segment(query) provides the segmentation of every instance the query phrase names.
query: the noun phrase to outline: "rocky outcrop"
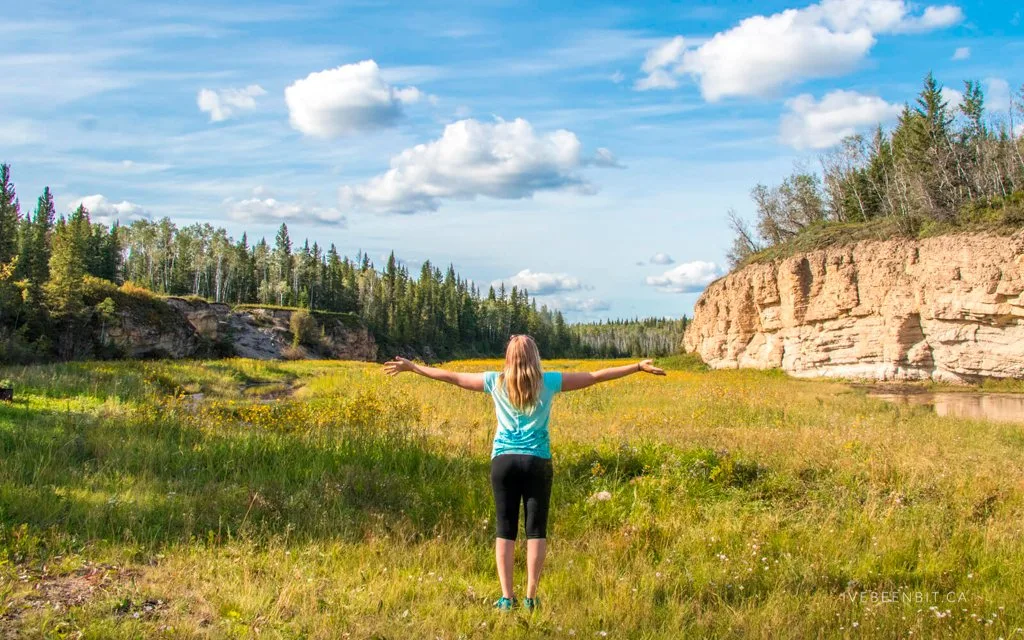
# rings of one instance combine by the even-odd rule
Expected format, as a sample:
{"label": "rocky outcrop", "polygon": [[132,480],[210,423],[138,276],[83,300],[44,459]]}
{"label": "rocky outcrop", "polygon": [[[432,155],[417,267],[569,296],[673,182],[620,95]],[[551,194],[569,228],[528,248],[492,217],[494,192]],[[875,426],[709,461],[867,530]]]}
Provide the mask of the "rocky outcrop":
{"label": "rocky outcrop", "polygon": [[[290,326],[292,311],[283,309],[265,309],[259,308],[233,312],[226,319],[227,332],[236,353],[241,357],[260,359],[277,359],[293,352],[289,349],[292,341]],[[377,348],[373,336],[365,326],[348,323],[331,314],[313,314],[322,332],[318,345],[301,353],[309,356],[351,360],[376,360]]]}
{"label": "rocky outcrop", "polygon": [[225,304],[207,302],[201,299],[169,297],[147,300],[147,304],[116,311],[113,323],[103,327],[103,340],[114,345],[130,357],[165,357],[176,358],[233,353],[240,357],[260,359],[278,359],[285,356],[359,360],[376,360],[377,347],[370,330],[353,318],[340,314],[313,313],[322,333],[316,346],[291,351],[291,310],[258,308],[235,310]]}
{"label": "rocky outcrop", "polygon": [[169,297],[165,299],[166,303],[186,320],[199,335],[211,340],[218,340],[222,335],[222,324],[225,318],[230,317],[231,309],[229,305],[221,303],[209,303],[202,299]]}
{"label": "rocky outcrop", "polygon": [[194,355],[200,347],[201,342],[194,329],[185,318],[172,313],[139,313],[137,309],[117,311],[110,323],[104,322],[100,329],[100,342],[112,345],[122,354],[131,358],[182,358]]}
{"label": "rocky outcrop", "polygon": [[821,376],[894,380],[972,381],[983,377],[1024,378],[1024,231],[1012,236],[957,234],[918,240],[863,241],[857,244],[814,251],[771,262],[750,264],[712,283],[699,298],[684,340],[687,351],[695,352],[712,368],[780,368],[796,376]]}

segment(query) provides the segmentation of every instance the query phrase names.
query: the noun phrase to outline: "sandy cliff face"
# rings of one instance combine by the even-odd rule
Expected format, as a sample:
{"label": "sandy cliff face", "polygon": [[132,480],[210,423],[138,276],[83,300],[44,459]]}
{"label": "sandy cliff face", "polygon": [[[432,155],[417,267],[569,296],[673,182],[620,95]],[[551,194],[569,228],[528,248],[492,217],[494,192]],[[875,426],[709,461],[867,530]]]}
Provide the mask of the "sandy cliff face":
{"label": "sandy cliff face", "polygon": [[984,234],[949,235],[921,240],[870,241],[801,254],[775,262],[746,266],[711,284],[700,297],[685,337],[686,350],[698,353],[713,368],[780,368],[796,376],[820,376],[915,380],[966,381],[982,377],[1024,377],[1024,231],[1009,237]]}

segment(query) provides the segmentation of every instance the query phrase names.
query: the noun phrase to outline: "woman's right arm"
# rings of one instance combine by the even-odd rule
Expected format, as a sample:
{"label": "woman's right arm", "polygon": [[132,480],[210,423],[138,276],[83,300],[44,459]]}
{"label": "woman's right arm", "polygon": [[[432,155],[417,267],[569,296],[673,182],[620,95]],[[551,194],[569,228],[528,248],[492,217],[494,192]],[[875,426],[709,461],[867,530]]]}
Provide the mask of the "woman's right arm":
{"label": "woman's right arm", "polygon": [[467,390],[484,392],[484,377],[482,373],[468,373],[448,371],[444,369],[420,365],[402,357],[397,356],[384,364],[385,373],[390,376],[394,376],[406,371],[413,372],[428,378],[453,384]]}
{"label": "woman's right arm", "polygon": [[660,368],[653,366],[653,360],[647,359],[638,363],[602,369],[594,372],[563,372],[562,377],[562,392],[582,389],[591,386],[600,382],[604,382],[624,377],[639,372],[645,372],[655,375],[664,376],[665,372]]}

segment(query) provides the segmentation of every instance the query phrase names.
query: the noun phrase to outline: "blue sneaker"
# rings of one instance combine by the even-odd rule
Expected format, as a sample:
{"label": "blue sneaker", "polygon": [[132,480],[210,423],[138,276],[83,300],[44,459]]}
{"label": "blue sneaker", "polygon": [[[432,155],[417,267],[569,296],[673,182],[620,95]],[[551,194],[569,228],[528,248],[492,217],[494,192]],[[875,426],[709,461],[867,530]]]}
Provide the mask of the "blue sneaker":
{"label": "blue sneaker", "polygon": [[539,597],[530,598],[528,597],[524,599],[523,604],[524,608],[530,611],[533,611],[540,607],[540,602]]}
{"label": "blue sneaker", "polygon": [[503,611],[508,611],[516,607],[518,603],[516,598],[500,597],[494,604],[494,608]]}

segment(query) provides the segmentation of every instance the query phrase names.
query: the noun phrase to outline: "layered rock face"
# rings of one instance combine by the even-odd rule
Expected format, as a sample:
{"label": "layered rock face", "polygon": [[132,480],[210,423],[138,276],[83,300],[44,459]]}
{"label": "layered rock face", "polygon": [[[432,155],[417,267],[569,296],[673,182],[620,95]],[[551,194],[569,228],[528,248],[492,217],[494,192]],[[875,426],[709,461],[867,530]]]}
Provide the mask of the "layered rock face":
{"label": "layered rock face", "polygon": [[116,320],[102,330],[102,342],[116,345],[127,356],[133,358],[157,358],[161,357],[182,358],[194,355],[200,347],[200,340],[194,329],[184,317],[179,317],[172,314],[162,314],[157,317],[147,314],[140,314],[123,311],[115,314]]}
{"label": "layered rock face", "polygon": [[957,234],[919,240],[870,241],[800,254],[774,262],[748,265],[712,283],[699,298],[684,340],[687,351],[695,352],[713,368],[780,368],[796,376],[819,376],[897,380],[972,381],[983,377],[1024,378],[1024,231],[1008,237],[985,234]]}
{"label": "layered rock face", "polygon": [[[290,322],[293,311],[278,309],[250,309],[230,313],[221,331],[225,328],[236,353],[241,357],[260,359],[280,359],[291,343]],[[374,360],[377,355],[377,347],[374,338],[365,326],[350,327],[329,316],[321,316],[316,319],[324,331],[319,354],[309,354],[324,357],[349,360]]]}
{"label": "layered rock face", "polygon": [[[131,357],[163,357],[180,358],[200,355],[212,343],[227,343],[239,357],[262,359],[280,359],[291,344],[290,323],[292,310],[254,308],[234,311],[228,305],[192,299],[170,297],[165,299],[167,313],[151,313],[143,314],[121,311],[116,314],[117,322],[105,329],[105,338],[120,347]],[[336,316],[320,315],[315,317],[324,331],[317,351],[306,356],[371,361],[376,359],[377,347],[373,336],[365,326],[347,324]]]}

